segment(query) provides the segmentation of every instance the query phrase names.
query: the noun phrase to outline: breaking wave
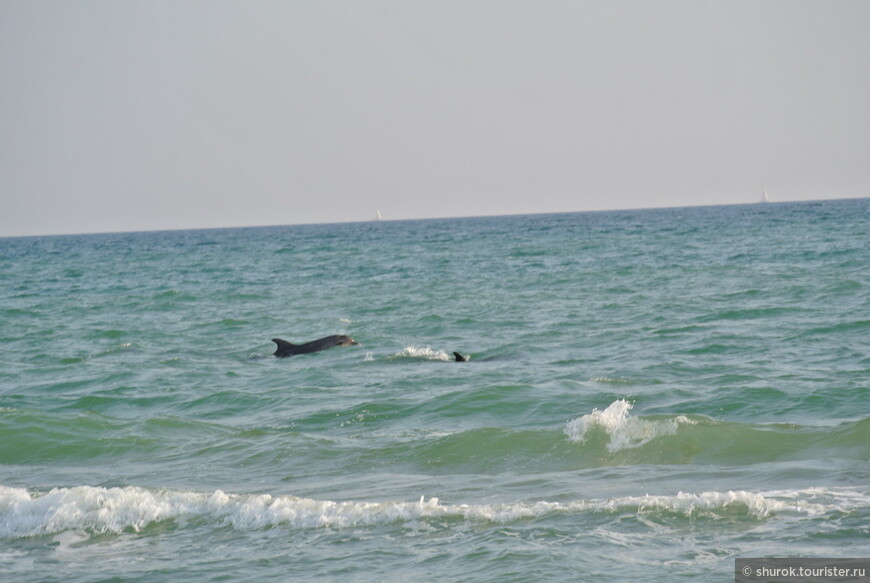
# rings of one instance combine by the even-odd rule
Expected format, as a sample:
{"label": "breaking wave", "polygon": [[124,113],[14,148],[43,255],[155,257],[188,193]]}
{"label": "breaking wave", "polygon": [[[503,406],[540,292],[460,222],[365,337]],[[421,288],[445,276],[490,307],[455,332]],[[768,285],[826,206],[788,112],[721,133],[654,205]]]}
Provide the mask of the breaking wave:
{"label": "breaking wave", "polygon": [[851,491],[816,489],[754,493],[746,491],[709,492],[651,496],[632,496],[565,502],[546,501],[485,504],[443,504],[435,497],[412,502],[402,501],[370,502],[348,501],[343,502],[264,494],[228,494],[218,490],[210,493],[187,491],[151,490],[138,487],[107,488],[84,486],[54,489],[45,493],[32,492],[22,488],[0,486],[0,538],[16,538],[49,535],[70,531],[105,533],[139,532],[151,525],[165,521],[175,521],[179,527],[194,524],[229,526],[239,530],[256,530],[272,528],[337,528],[402,523],[431,519],[442,519],[489,523],[505,523],[551,516],[590,513],[633,513],[639,516],[674,515],[690,518],[762,520],[778,514],[808,518],[870,506],[867,495]]}
{"label": "breaking wave", "polygon": [[623,399],[614,402],[603,411],[595,409],[590,413],[568,422],[565,431],[571,441],[583,443],[590,434],[597,430],[605,432],[609,438],[607,449],[612,452],[639,447],[648,443],[658,437],[675,435],[679,426],[683,424],[695,424],[696,422],[682,415],[667,419],[657,420],[649,420],[630,416],[629,412],[634,405]]}
{"label": "breaking wave", "polygon": [[703,415],[667,415],[635,416],[630,414],[633,404],[619,398],[602,411],[597,409],[565,423],[564,432],[569,442],[578,446],[577,450],[594,456],[588,461],[606,463],[658,463],[673,464],[696,463],[731,463],[748,464],[784,460],[815,459],[819,457],[864,460],[870,453],[870,442],[867,438],[870,427],[870,418],[844,422],[837,425],[809,426],[779,423],[769,424],[749,424],[717,420]]}

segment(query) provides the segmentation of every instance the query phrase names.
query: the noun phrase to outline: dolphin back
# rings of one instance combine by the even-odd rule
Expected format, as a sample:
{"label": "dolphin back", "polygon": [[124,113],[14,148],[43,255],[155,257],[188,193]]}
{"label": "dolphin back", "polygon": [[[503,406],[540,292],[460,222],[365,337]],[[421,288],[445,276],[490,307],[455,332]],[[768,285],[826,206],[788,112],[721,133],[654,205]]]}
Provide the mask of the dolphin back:
{"label": "dolphin back", "polygon": [[352,338],[342,335],[333,335],[302,344],[294,344],[278,338],[271,339],[277,346],[274,356],[279,357],[283,357],[320,351],[336,346],[341,346],[356,345]]}

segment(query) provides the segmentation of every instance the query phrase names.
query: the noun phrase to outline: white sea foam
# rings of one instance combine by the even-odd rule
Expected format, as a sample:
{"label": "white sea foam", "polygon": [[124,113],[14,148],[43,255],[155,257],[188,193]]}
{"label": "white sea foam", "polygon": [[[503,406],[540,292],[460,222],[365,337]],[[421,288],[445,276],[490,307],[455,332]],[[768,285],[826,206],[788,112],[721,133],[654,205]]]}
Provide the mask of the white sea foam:
{"label": "white sea foam", "polygon": [[552,515],[591,512],[632,512],[640,516],[666,512],[690,518],[717,518],[739,516],[761,520],[782,512],[812,518],[833,511],[845,511],[870,507],[870,497],[858,492],[817,489],[768,493],[740,491],[684,493],[673,495],[616,497],[611,499],[565,502],[546,501],[492,504],[443,504],[435,497],[412,502],[394,501],[380,502],[334,501],[286,496],[227,494],[219,490],[211,493],[152,490],[135,487],[111,488],[89,487],[58,488],[43,494],[35,494],[24,489],[0,486],[0,538],[15,538],[73,532],[119,533],[138,532],[154,523],[172,519],[183,525],[196,521],[245,530],[253,530],[283,526],[292,528],[347,527],[410,522],[425,519],[452,518],[470,521],[503,523]]}
{"label": "white sea foam", "polygon": [[677,416],[671,419],[653,420],[642,419],[628,415],[633,405],[624,399],[620,399],[615,401],[603,411],[595,409],[590,413],[568,422],[565,429],[565,433],[571,441],[583,443],[596,428],[604,431],[610,438],[607,448],[610,452],[639,447],[658,437],[674,435],[681,424],[691,424],[696,423],[684,416]]}
{"label": "white sea foam", "polygon": [[398,357],[417,358],[429,360],[444,361],[449,361],[453,360],[452,356],[442,350],[434,350],[429,346],[423,347],[407,346],[396,356]]}

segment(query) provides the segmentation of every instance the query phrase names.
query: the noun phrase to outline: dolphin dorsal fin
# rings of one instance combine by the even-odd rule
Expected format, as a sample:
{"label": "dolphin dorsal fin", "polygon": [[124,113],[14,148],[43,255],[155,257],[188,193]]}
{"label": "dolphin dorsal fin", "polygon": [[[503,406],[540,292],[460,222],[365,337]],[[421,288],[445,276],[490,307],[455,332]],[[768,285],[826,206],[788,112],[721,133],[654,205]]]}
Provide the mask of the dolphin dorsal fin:
{"label": "dolphin dorsal fin", "polygon": [[456,362],[466,362],[468,358],[462,355],[458,352],[453,352],[455,359]]}
{"label": "dolphin dorsal fin", "polygon": [[280,355],[285,353],[289,350],[293,348],[295,345],[282,339],[274,338],[270,340],[277,345],[276,353],[275,351],[274,355]]}

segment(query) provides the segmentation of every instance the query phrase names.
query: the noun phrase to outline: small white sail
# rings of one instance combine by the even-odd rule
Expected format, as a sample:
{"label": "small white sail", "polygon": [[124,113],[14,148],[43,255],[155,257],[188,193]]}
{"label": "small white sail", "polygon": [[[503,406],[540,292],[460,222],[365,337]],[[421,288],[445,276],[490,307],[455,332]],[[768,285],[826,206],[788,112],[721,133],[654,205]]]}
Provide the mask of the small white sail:
{"label": "small white sail", "polygon": [[762,187],[762,197],[760,202],[762,203],[766,203],[770,202],[766,188]]}
{"label": "small white sail", "polygon": [[375,220],[378,221],[383,220],[383,217],[379,209],[377,209],[376,214]]}

